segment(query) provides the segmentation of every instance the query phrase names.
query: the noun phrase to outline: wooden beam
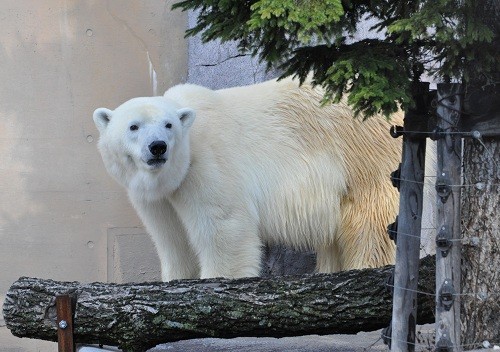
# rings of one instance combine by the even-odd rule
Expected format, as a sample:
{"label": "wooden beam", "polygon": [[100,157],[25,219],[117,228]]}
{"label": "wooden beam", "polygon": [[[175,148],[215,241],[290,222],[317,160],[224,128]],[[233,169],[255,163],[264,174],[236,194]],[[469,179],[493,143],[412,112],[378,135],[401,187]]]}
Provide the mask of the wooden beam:
{"label": "wooden beam", "polygon": [[[403,149],[400,176],[400,201],[397,230],[396,253],[396,262],[395,267],[392,324],[391,351],[415,351],[417,309],[417,294],[419,271],[420,238],[423,203],[423,190],[425,171],[425,161],[426,139],[419,135],[405,134],[403,138]],[[416,97],[417,109],[406,112],[404,120],[404,129],[409,130],[418,124],[427,124],[426,105],[423,98]],[[422,85],[419,97],[427,97],[428,85]]]}
{"label": "wooden beam", "polygon": [[437,172],[436,189],[438,194],[437,205],[437,217],[436,221],[438,234],[436,253],[436,347],[442,347],[449,346],[449,351],[458,351],[460,344],[460,298],[459,294],[461,287],[460,283],[461,271],[460,263],[461,257],[460,204],[462,143],[461,136],[453,133],[460,120],[462,103],[462,87],[458,84],[438,84],[438,99],[439,103],[437,107],[438,125],[444,132],[443,138],[437,140]]}

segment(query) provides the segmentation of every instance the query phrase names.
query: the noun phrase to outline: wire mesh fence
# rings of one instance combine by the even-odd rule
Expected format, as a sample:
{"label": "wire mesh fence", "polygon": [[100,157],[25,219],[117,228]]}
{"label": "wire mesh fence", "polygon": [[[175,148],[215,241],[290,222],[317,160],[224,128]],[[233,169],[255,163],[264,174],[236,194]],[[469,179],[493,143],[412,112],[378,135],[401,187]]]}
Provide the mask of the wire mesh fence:
{"label": "wire mesh fence", "polygon": [[[444,351],[467,350],[478,348],[500,348],[500,298],[500,235],[499,231],[500,217],[499,185],[500,181],[500,144],[498,139],[490,138],[491,131],[484,133],[478,130],[462,132],[456,118],[463,112],[447,104],[448,94],[434,103],[451,111],[452,119],[438,113],[435,117],[437,121],[446,120],[448,127],[431,132],[406,130],[402,128],[392,128],[401,135],[408,135],[440,138],[462,143],[467,146],[464,150],[448,148],[447,152],[455,153],[463,163],[461,177],[463,181],[456,184],[449,183],[445,185],[450,192],[461,194],[459,214],[461,225],[461,236],[457,238],[447,238],[447,249],[455,247],[463,256],[457,265],[462,277],[462,285],[451,291],[451,301],[459,302],[462,319],[458,328],[461,333],[462,340],[454,344],[442,343],[442,335],[436,340],[436,333],[443,323],[447,323],[447,319],[441,320],[436,328],[417,328],[414,339],[396,340],[408,346],[408,350],[425,351]],[[395,238],[408,237],[420,240],[420,257],[438,252],[441,257],[448,255],[440,245],[439,241],[440,232],[446,228],[427,216],[423,215],[418,217],[422,222],[421,234],[404,232],[389,228],[389,234]],[[440,176],[435,170],[434,174],[427,172],[423,182],[407,179],[393,175],[392,180],[401,183],[417,183],[425,189],[426,204],[433,197],[428,195],[434,193],[435,202],[439,204],[438,187]],[[416,290],[406,287],[397,287],[398,290],[410,291],[420,295],[430,295],[435,297],[437,308],[442,302],[438,281],[437,288],[431,288],[427,291]],[[447,163],[441,154],[440,167]],[[391,339],[395,342],[394,336],[382,336],[387,340]],[[444,204],[446,199],[440,198]]]}

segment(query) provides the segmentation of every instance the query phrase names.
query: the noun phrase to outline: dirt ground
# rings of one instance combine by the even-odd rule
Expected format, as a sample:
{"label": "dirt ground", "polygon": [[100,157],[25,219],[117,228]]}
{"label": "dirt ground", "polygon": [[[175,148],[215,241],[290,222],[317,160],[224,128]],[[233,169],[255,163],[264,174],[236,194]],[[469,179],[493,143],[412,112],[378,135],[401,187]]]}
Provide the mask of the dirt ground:
{"label": "dirt ground", "polygon": [[[278,352],[282,351],[291,352],[329,352],[333,351],[344,352],[373,351],[389,351],[388,346],[384,344],[381,338],[381,330],[370,332],[361,332],[355,335],[326,335],[324,336],[312,335],[297,337],[277,338],[267,338],[243,337],[231,339],[220,339],[210,338],[189,340],[159,345],[154,348],[149,350],[149,352],[187,352],[191,351],[202,352],[243,352],[247,351],[254,352]],[[418,326],[418,329],[420,338],[416,350],[419,351],[429,351],[433,350],[433,342],[429,332],[433,330],[433,325]],[[80,348],[80,352],[101,352],[101,350],[86,347]]]}

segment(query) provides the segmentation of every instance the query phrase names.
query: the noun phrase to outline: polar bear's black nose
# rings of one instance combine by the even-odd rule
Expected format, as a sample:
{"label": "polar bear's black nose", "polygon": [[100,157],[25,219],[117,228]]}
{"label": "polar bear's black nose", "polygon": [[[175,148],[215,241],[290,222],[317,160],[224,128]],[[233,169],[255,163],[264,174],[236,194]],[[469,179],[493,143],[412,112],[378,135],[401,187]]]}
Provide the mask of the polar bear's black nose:
{"label": "polar bear's black nose", "polygon": [[166,151],[167,150],[167,146],[165,142],[163,141],[159,141],[159,140],[151,143],[148,147],[150,151],[153,155],[158,157],[159,156],[163,155]]}

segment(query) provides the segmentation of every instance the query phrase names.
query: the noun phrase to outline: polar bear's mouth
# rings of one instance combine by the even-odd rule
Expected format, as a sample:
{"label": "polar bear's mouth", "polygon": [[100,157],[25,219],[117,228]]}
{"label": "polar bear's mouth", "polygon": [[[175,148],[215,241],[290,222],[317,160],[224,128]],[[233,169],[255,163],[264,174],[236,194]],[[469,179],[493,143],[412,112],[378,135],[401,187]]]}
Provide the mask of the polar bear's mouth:
{"label": "polar bear's mouth", "polygon": [[148,160],[147,163],[149,166],[158,167],[164,164],[165,164],[166,160],[165,158],[153,158]]}

